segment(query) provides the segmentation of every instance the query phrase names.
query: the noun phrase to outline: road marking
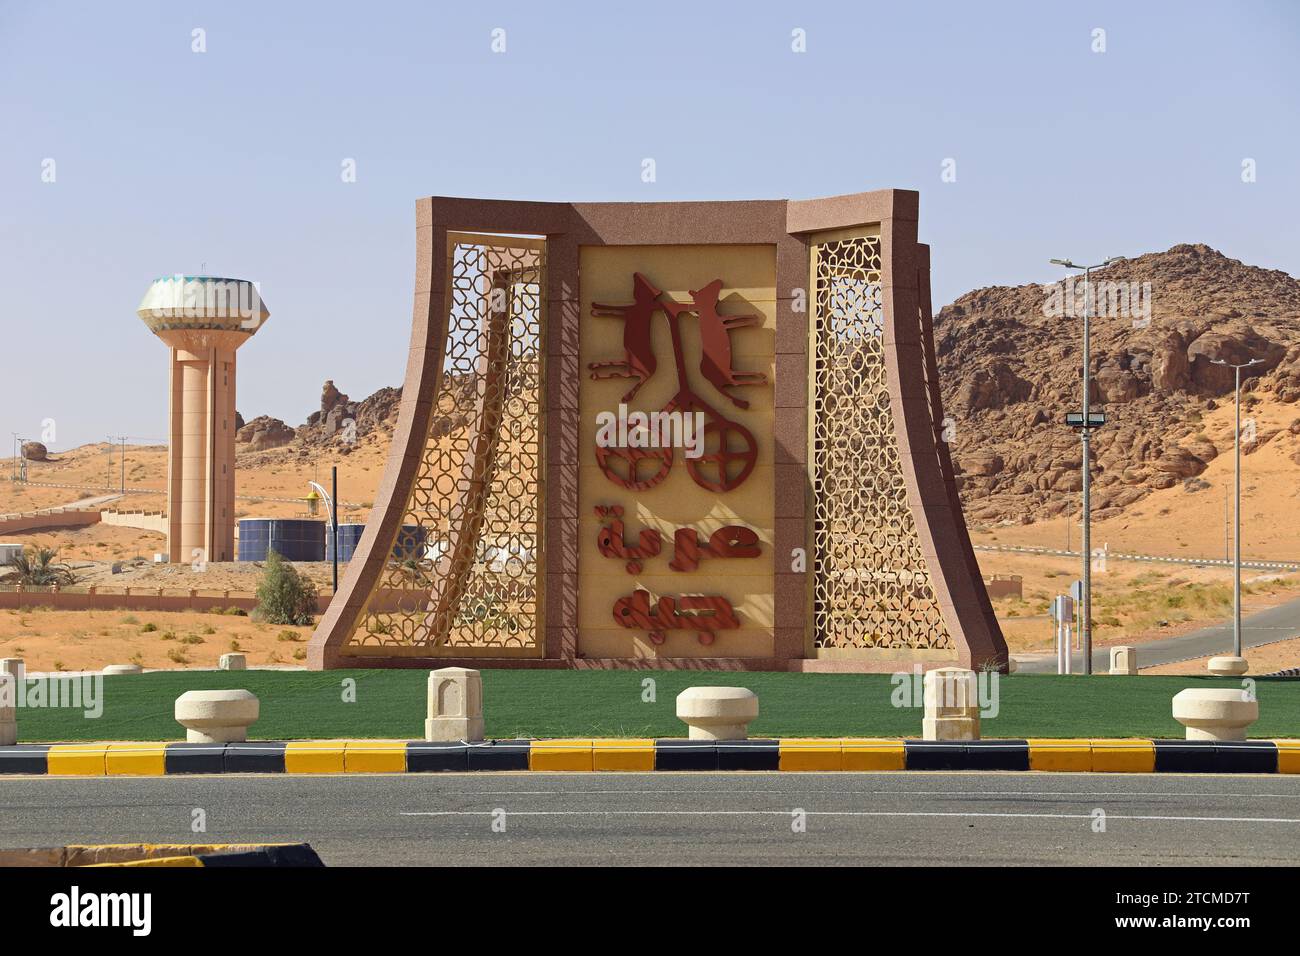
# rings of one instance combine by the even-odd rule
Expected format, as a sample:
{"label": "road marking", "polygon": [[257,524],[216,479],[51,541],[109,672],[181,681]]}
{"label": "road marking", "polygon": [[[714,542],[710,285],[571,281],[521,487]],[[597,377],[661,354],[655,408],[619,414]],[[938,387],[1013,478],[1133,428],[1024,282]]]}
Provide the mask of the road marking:
{"label": "road marking", "polygon": [[[1222,797],[1235,798],[1250,797],[1264,799],[1279,798],[1300,799],[1300,793],[1268,793],[1157,791],[1152,792],[1120,790],[1110,791],[1019,791],[984,790],[968,791],[937,789],[931,790],[874,790],[840,789],[837,794],[885,796],[896,795],[998,797],[1037,796],[1086,797]],[[723,795],[766,795],[791,796],[802,792],[793,790],[718,789],[572,790],[480,790],[473,793],[482,796],[548,796],[603,795],[615,796],[636,795],[688,794],[694,796]],[[818,776],[842,776],[843,772],[833,773],[813,773],[799,773],[799,777]]]}
{"label": "road marking", "polygon": [[[1036,819],[1093,819],[1093,813],[950,812],[936,811],[826,811],[802,810],[808,816],[863,817],[991,818]],[[747,816],[790,816],[792,810],[564,810],[513,811],[502,809],[506,816]],[[1300,818],[1228,817],[1117,814],[1108,812],[1105,816],[1109,820],[1198,822],[1300,824]],[[498,810],[479,810],[475,811],[401,811],[398,815],[436,817],[459,816],[493,816]]]}

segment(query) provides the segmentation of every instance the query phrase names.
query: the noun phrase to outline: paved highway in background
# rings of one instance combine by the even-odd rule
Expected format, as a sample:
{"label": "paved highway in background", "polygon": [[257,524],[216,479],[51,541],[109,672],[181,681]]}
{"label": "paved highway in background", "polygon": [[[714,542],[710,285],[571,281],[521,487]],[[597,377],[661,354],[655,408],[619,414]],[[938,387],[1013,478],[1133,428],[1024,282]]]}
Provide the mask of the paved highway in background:
{"label": "paved highway in background", "polygon": [[[1233,643],[1233,622],[1229,619],[1223,623],[1199,629],[1180,636],[1132,643],[1136,649],[1140,668],[1232,653]],[[1252,648],[1300,636],[1300,597],[1293,600],[1242,618],[1242,648]],[[1018,673],[1056,673],[1056,656],[1053,652],[1031,660],[1017,653]],[[1109,672],[1109,647],[1097,647],[1094,642],[1093,657],[1093,673]],[[1081,654],[1075,651],[1075,667],[1079,666]],[[1044,631],[1050,633],[1052,624],[1044,622]]]}
{"label": "paved highway in background", "polygon": [[[309,841],[329,865],[425,865],[924,864],[1247,865],[1300,863],[1300,779],[1276,776],[906,772],[889,774],[673,773],[604,774],[252,775],[130,778],[17,777],[0,780],[0,846],[13,847],[128,841]],[[206,819],[206,833],[190,831],[198,809]],[[796,832],[801,810],[806,832]]]}

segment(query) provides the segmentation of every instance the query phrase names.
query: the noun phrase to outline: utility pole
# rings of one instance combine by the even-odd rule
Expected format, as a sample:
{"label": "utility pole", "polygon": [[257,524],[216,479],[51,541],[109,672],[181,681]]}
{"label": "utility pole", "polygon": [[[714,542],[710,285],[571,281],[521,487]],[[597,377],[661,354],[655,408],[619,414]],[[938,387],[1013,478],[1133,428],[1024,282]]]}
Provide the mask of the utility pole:
{"label": "utility pole", "polygon": [[1090,522],[1091,516],[1090,493],[1091,489],[1090,432],[1095,427],[1090,410],[1090,307],[1091,303],[1090,272],[1122,261],[1124,257],[1113,257],[1099,264],[1080,266],[1069,260],[1052,259],[1050,263],[1070,269],[1081,270],[1084,274],[1084,294],[1081,415],[1078,424],[1082,446],[1082,517],[1081,540],[1082,564],[1082,599],[1080,603],[1080,632],[1083,657],[1083,674],[1092,675],[1091,584]]}
{"label": "utility pole", "polygon": [[337,595],[338,587],[338,559],[339,551],[338,528],[338,515],[337,466],[332,464],[331,473],[331,513],[330,517],[332,529],[332,580],[333,592]]}
{"label": "utility pole", "polygon": [[1261,359],[1253,358],[1246,363],[1235,364],[1219,359],[1212,360],[1213,364],[1233,368],[1235,375],[1235,416],[1234,453],[1235,457],[1234,480],[1234,532],[1233,536],[1234,598],[1234,617],[1233,630],[1234,648],[1233,655],[1242,659],[1241,605],[1241,449],[1240,391],[1241,383],[1241,370],[1261,363]]}

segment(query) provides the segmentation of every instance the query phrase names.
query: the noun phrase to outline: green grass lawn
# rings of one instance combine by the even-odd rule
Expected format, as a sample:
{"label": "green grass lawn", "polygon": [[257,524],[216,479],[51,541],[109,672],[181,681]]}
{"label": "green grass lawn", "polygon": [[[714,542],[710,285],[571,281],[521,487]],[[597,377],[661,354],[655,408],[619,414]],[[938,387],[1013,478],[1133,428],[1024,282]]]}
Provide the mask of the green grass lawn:
{"label": "green grass lawn", "polygon": [[[612,671],[483,670],[487,737],[684,737],[686,728],[675,716],[675,695],[691,685],[740,685],[752,689],[760,698],[760,717],[750,725],[750,736],[919,736],[921,725],[920,707],[896,707],[890,675]],[[256,739],[372,737],[421,739],[426,706],[426,670],[352,670],[323,672],[174,672],[104,678],[104,711],[98,719],[86,719],[80,710],[19,708],[18,735],[25,742],[96,740],[183,740],[185,731],[173,720],[173,700],[187,689],[245,688],[260,697],[261,717],[249,732]],[[999,680],[999,714],[983,720],[984,737],[1183,737],[1183,728],[1171,718],[1171,697],[1185,687],[1241,687],[1237,681],[1210,678],[1011,675]],[[1256,682],[1262,717],[1250,730],[1251,737],[1300,737],[1300,681],[1275,679]],[[355,702],[344,702],[345,682],[355,681]],[[647,681],[653,681],[654,700],[643,700]]]}

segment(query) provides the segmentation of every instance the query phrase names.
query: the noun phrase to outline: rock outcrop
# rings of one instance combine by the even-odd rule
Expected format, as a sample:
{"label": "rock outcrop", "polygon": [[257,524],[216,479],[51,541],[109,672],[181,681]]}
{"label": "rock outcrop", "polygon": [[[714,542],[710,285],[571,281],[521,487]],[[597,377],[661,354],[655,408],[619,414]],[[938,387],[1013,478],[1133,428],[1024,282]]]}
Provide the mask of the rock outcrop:
{"label": "rock outcrop", "polygon": [[[1187,244],[1122,262],[1093,275],[1091,400],[1108,420],[1093,436],[1094,509],[1124,508],[1156,489],[1183,484],[1190,492],[1209,462],[1224,450],[1202,431],[1201,417],[1232,398],[1234,374],[1214,359],[1237,363],[1258,357],[1260,364],[1243,374],[1243,393],[1270,393],[1277,401],[1300,403],[1300,281],[1283,272],[1247,266],[1204,245]],[[957,422],[951,452],[961,475],[961,492],[967,513],[977,523],[1040,521],[1077,508],[1075,493],[1081,484],[1078,435],[1063,425],[1064,414],[1080,407],[1082,280],[1045,285],[984,288],[964,295],[936,315],[935,332],[945,410]],[[1257,451],[1276,436],[1261,431],[1252,446]]]}

